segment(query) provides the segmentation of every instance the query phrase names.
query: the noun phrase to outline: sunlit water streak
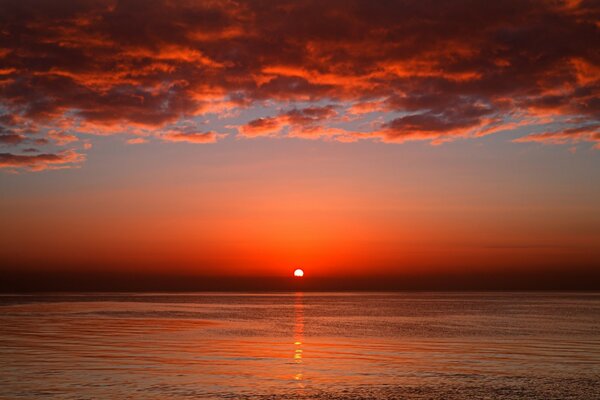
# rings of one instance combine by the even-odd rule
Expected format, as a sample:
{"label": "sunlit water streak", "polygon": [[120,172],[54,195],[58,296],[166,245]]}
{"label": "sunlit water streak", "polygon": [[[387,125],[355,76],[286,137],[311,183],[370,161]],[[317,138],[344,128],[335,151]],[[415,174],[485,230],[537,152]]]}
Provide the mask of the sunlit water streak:
{"label": "sunlit water streak", "polygon": [[202,294],[133,294],[26,296],[0,296],[0,399],[41,398],[74,399],[124,399],[253,398],[378,399],[600,399],[600,294],[477,293],[473,294],[415,293],[372,293]]}

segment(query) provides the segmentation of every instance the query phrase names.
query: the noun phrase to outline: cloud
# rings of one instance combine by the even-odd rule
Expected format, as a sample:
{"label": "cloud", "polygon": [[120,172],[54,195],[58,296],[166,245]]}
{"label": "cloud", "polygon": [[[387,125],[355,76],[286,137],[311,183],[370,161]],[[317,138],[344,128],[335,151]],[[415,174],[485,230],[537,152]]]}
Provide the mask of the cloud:
{"label": "cloud", "polygon": [[283,115],[287,118],[288,124],[295,125],[305,126],[312,125],[324,120],[329,120],[337,115],[334,106],[330,105],[323,107],[311,107],[300,109],[294,109],[287,112]]}
{"label": "cloud", "polygon": [[[276,136],[287,125],[295,136],[317,132],[346,130],[345,141],[359,130],[334,125],[336,118],[350,117],[356,126],[373,126],[363,137],[387,141],[428,140],[434,143],[477,136],[476,132],[503,132],[503,120],[520,127],[530,118],[548,117],[557,124],[569,119],[574,129],[600,121],[600,55],[593,43],[600,43],[600,6],[594,1],[509,0],[492,3],[457,0],[442,2],[400,0],[392,2],[352,1],[283,0],[269,6],[258,0],[190,2],[153,1],[151,6],[139,0],[54,1],[50,3],[9,0],[0,4],[0,123],[5,131],[2,141],[16,140],[14,135],[38,134],[39,139],[52,139],[48,132],[62,132],[61,147],[83,134],[132,134],[138,128],[148,135],[194,143],[214,140],[211,136],[174,134],[178,126],[226,109],[233,116],[225,122],[244,136]],[[234,117],[236,109],[268,107],[273,116],[242,122]],[[386,115],[377,126],[369,118],[373,110]]]}
{"label": "cloud", "polygon": [[48,137],[52,138],[58,145],[64,145],[69,143],[74,142],[79,140],[77,136],[63,132],[59,131],[52,131],[48,132]]}
{"label": "cloud", "polygon": [[14,169],[25,168],[34,171],[40,171],[48,169],[54,169],[71,168],[84,161],[85,160],[85,156],[72,150],[68,150],[53,154],[51,153],[46,153],[34,155],[24,155],[8,153],[0,153],[0,168],[10,168]]}
{"label": "cloud", "polygon": [[473,104],[461,104],[453,106],[449,106],[441,111],[430,111],[419,114],[413,114],[397,118],[387,123],[383,124],[385,138],[390,141],[421,140],[425,140],[429,139],[433,140],[448,139],[454,136],[464,136],[473,132],[473,129],[488,123],[494,111],[491,107]]}
{"label": "cloud", "polygon": [[600,150],[600,125],[592,125],[581,127],[572,128],[551,132],[546,132],[536,133],[515,139],[514,142],[536,142],[544,144],[565,144],[583,142],[593,142],[595,148]]}
{"label": "cloud", "polygon": [[166,141],[175,142],[200,143],[215,143],[219,139],[227,135],[213,132],[188,133],[172,131],[173,132],[168,132],[162,135],[161,138]]}
{"label": "cloud", "polygon": [[337,114],[334,106],[330,105],[322,107],[310,107],[299,109],[293,109],[279,114],[273,117],[265,117],[252,120],[240,127],[240,133],[245,136],[272,136],[278,134],[285,126],[290,126],[293,132],[313,130],[321,125],[325,121],[331,121]]}
{"label": "cloud", "polygon": [[0,144],[3,144],[14,145],[22,143],[25,139],[25,137],[21,135],[17,134],[4,134],[0,133]]}
{"label": "cloud", "polygon": [[278,117],[269,117],[265,118],[260,118],[252,120],[246,124],[240,127],[240,133],[246,136],[252,137],[253,136],[268,136],[277,134],[284,127],[285,121]]}
{"label": "cloud", "polygon": [[147,143],[147,139],[140,137],[136,137],[138,138],[132,138],[127,140],[126,143],[129,144],[140,144]]}

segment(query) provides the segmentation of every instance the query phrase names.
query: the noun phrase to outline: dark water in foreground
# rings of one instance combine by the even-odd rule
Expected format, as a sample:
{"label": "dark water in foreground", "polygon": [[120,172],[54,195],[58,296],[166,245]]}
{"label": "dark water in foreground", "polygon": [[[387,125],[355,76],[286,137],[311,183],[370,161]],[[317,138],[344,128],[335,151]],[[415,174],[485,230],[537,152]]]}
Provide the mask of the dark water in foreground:
{"label": "dark water in foreground", "polygon": [[233,294],[203,294],[0,296],[0,399],[405,399],[600,399],[600,294],[550,294],[504,293],[453,294],[433,293],[349,293]]}

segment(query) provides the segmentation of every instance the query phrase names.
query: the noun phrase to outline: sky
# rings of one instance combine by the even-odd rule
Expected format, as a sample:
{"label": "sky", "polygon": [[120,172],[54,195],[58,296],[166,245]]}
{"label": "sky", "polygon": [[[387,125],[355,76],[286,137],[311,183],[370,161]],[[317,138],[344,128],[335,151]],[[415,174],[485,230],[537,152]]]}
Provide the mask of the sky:
{"label": "sky", "polygon": [[548,281],[554,287],[600,287],[600,5],[594,1],[312,1],[6,1],[0,3],[0,270],[17,288],[44,281],[109,276],[142,279],[173,276],[243,279],[288,277],[299,266],[310,279],[397,282],[426,279],[489,283],[499,279],[520,287]]}

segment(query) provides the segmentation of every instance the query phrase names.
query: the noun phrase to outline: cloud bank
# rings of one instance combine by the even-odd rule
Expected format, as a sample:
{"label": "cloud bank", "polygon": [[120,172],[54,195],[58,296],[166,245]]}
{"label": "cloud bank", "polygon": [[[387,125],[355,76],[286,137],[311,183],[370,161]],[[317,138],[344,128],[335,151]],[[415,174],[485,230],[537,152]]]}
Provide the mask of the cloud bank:
{"label": "cloud bank", "polygon": [[[56,0],[52,2],[8,0],[0,4],[0,147],[9,149],[2,155],[0,167],[40,169],[71,165],[83,159],[72,156],[82,150],[81,138],[91,135],[126,135],[130,144],[149,140],[212,143],[226,136],[197,126],[214,114],[220,114],[234,137],[287,136],[347,141],[370,140],[399,143],[421,139],[434,144],[509,131],[527,125],[533,133],[513,141],[556,144],[587,143],[600,148],[600,5],[595,1],[502,0],[497,2],[405,0],[401,1],[167,1]],[[271,109],[271,115],[241,121],[233,110]],[[21,147],[45,146],[54,152],[27,156]]]}

